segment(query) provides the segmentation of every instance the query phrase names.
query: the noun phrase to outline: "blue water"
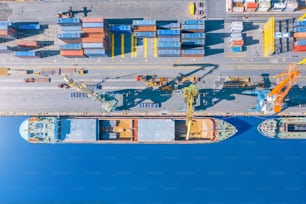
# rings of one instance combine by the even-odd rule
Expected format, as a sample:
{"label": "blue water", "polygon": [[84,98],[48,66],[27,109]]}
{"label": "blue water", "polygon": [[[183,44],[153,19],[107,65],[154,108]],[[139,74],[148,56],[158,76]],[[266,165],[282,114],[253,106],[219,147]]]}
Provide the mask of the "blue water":
{"label": "blue water", "polygon": [[217,144],[199,145],[69,145],[51,145],[29,144],[20,137],[18,131],[20,123],[26,118],[20,117],[1,117],[0,124],[0,203],[103,203],[108,204],[112,203],[129,204],[139,203],[156,204],[182,204],[207,203],[211,204],[234,203],[263,204],[267,203],[276,204],[284,204],[306,203],[306,140],[283,141],[266,138],[258,134],[256,128],[261,118],[230,118],[226,120],[235,124],[240,129],[240,134],[226,141]]}

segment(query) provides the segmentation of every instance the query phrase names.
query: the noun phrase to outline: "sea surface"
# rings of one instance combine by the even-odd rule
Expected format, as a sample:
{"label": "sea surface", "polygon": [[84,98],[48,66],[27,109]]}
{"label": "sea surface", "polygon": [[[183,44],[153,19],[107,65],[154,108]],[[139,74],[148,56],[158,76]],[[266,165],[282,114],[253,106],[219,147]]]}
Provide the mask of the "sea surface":
{"label": "sea surface", "polygon": [[47,144],[29,144],[19,136],[19,125],[26,117],[0,117],[0,204],[23,203],[47,203],[126,204],[140,203],[145,204],[215,204],[231,203],[236,204],[296,204],[306,204],[306,140],[281,140],[265,138],[257,132],[257,125],[264,119],[257,117],[245,117],[227,118],[226,120],[236,125],[240,133],[228,140],[217,144],[195,145],[117,145],[107,144],[103,145]]}

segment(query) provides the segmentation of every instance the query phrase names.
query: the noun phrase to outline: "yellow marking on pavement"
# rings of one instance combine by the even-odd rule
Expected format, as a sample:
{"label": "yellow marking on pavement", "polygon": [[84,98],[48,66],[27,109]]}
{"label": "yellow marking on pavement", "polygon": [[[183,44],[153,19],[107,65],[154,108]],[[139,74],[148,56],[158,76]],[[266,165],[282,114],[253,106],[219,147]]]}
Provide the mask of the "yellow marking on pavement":
{"label": "yellow marking on pavement", "polygon": [[137,38],[134,37],[134,51],[135,53],[134,54],[136,58],[137,56]]}
{"label": "yellow marking on pavement", "polygon": [[111,45],[111,56],[113,60],[114,58],[115,44],[114,34],[112,34],[111,37],[112,40]]}
{"label": "yellow marking on pavement", "polygon": [[143,41],[144,54],[144,58],[147,58],[147,38],[144,38]]}
{"label": "yellow marking on pavement", "polygon": [[134,58],[135,56],[135,45],[134,42],[135,44],[134,39],[135,39],[133,35],[131,35],[131,57]]}
{"label": "yellow marking on pavement", "polygon": [[154,41],[154,58],[158,57],[157,56],[157,39],[155,36]]}
{"label": "yellow marking on pavement", "polygon": [[121,34],[121,58],[124,58],[124,34]]}

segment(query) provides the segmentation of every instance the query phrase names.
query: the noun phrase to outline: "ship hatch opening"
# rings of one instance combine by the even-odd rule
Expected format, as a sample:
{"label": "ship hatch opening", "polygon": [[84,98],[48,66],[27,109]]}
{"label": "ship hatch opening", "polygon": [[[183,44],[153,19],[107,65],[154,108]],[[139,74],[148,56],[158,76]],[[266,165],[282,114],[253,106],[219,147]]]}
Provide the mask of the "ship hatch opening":
{"label": "ship hatch opening", "polygon": [[306,124],[287,124],[287,132],[306,132]]}

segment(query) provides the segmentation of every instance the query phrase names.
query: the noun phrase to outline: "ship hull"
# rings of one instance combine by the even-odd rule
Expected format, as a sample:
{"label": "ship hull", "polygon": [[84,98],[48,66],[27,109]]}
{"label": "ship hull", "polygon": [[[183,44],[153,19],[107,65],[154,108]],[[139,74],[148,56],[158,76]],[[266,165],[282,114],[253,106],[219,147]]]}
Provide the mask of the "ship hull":
{"label": "ship hull", "polygon": [[264,136],[272,138],[285,139],[306,139],[306,118],[304,117],[279,117],[281,118],[268,119],[264,121],[258,125],[258,131]]}
{"label": "ship hull", "polygon": [[25,140],[31,143],[69,143],[84,144],[88,143],[97,144],[170,144],[196,144],[213,143],[228,139],[237,133],[237,129],[231,124],[223,120],[214,118],[196,118],[192,121],[189,139],[186,139],[187,128],[185,118],[181,117],[153,118],[120,118],[98,117],[31,117],[24,121],[20,127],[20,134]]}

